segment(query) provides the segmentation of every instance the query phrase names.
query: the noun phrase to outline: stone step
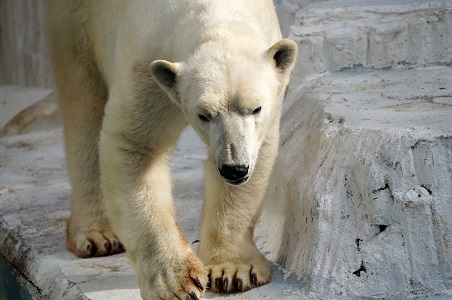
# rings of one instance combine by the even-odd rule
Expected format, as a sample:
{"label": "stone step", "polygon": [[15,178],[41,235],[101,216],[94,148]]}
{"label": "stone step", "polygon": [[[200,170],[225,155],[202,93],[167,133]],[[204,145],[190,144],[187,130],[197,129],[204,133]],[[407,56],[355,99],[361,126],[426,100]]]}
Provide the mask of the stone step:
{"label": "stone step", "polygon": [[311,75],[360,66],[367,68],[383,69],[397,67],[413,67],[433,65],[450,65],[452,61],[452,1],[434,0],[384,0],[380,1],[364,0],[332,0],[309,5],[297,12],[290,36],[299,43],[299,52],[298,63],[294,73],[294,78],[304,78]]}
{"label": "stone step", "polygon": [[298,278],[302,284],[302,295],[313,295],[318,298],[339,296],[369,298],[393,298],[402,299],[420,296],[452,297],[452,176],[452,67],[430,67],[405,70],[385,70],[363,71],[355,69],[333,73],[298,86],[289,92],[285,101],[281,127],[281,149],[272,177],[260,224],[257,230],[264,251],[284,268],[287,276]]}

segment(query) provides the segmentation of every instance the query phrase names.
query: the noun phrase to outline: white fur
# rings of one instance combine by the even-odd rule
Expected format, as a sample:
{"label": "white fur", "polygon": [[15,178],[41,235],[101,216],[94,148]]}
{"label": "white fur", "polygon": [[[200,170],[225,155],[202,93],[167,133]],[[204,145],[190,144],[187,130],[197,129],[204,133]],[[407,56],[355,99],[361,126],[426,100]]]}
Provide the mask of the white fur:
{"label": "white fur", "polygon": [[[68,165],[73,187],[71,219],[68,224],[68,248],[79,256],[104,255],[122,251],[112,229],[124,245],[135,269],[143,299],[201,298],[206,286],[208,272],[212,276],[211,290],[215,292],[243,291],[268,282],[270,278],[270,265],[253,243],[253,232],[278,146],[280,107],[296,55],[296,43],[281,38],[272,0],[198,0],[124,1],[120,0],[70,1],[50,0],[48,4],[49,38],[62,108],[65,116],[65,130]],[[191,124],[209,148],[209,157],[206,164],[205,198],[198,260],[176,224],[172,200],[169,162],[171,151],[186,124]],[[248,181],[240,185],[230,185],[218,174],[222,165],[249,165]],[[201,121],[199,114],[207,117],[209,121]],[[260,107],[260,112],[252,113]]]}

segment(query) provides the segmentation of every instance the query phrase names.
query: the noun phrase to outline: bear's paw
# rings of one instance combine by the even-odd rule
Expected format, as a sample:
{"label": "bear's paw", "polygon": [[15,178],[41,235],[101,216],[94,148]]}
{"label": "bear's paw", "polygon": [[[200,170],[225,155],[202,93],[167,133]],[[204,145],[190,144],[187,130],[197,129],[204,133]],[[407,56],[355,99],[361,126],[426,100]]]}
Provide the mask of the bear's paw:
{"label": "bear's paw", "polygon": [[125,250],[123,246],[109,226],[106,222],[99,222],[96,220],[92,222],[86,220],[83,222],[78,222],[72,216],[68,223],[66,239],[66,243],[68,250],[74,253],[77,257],[84,258],[95,256],[104,256],[124,252]]}
{"label": "bear's paw", "polygon": [[138,261],[135,265],[142,298],[146,300],[157,299],[178,299],[197,300],[202,298],[207,285],[207,274],[203,265],[193,253],[190,253],[185,257],[167,259],[163,260],[157,259],[157,261],[149,262],[147,266],[143,265],[146,261]]}

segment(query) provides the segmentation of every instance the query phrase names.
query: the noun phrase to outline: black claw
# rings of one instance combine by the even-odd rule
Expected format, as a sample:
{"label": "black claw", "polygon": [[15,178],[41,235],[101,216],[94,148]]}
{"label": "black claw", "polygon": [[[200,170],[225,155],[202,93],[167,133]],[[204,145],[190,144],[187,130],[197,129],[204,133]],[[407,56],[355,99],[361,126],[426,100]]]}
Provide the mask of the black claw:
{"label": "black claw", "polygon": [[206,289],[210,289],[211,287],[211,273],[209,273],[208,276],[207,284],[206,285]]}
{"label": "black claw", "polygon": [[118,242],[119,245],[117,246],[119,247],[121,251],[126,251],[126,249],[124,245],[119,241]]}
{"label": "black claw", "polygon": [[217,291],[221,291],[222,279],[220,278],[216,278],[215,281],[215,287]]}
{"label": "black claw", "polygon": [[228,291],[229,282],[228,278],[225,278],[223,281],[223,291],[226,292]]}
{"label": "black claw", "polygon": [[193,292],[192,291],[189,295],[189,298],[187,299],[192,300],[199,300],[199,299],[195,293]]}
{"label": "black claw", "polygon": [[199,290],[202,292],[204,291],[204,287],[203,286],[198,279],[194,279],[192,278],[193,281],[198,289]]}
{"label": "black claw", "polygon": [[238,291],[241,292],[243,288],[243,282],[240,278],[236,280],[236,286]]}
{"label": "black claw", "polygon": [[109,242],[105,242],[104,245],[104,246],[108,253],[111,249],[111,244]]}
{"label": "black claw", "polygon": [[257,285],[257,275],[255,273],[251,273],[251,281],[253,285]]}

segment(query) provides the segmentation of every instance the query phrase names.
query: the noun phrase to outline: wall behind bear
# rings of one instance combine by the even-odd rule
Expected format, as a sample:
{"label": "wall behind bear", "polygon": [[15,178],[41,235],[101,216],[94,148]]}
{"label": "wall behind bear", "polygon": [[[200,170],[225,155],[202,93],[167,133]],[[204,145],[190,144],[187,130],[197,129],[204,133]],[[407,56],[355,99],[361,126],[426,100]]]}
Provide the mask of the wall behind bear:
{"label": "wall behind bear", "polygon": [[289,37],[290,27],[294,22],[295,15],[298,10],[310,4],[320,2],[327,1],[329,0],[274,0],[275,5],[281,29],[282,36]]}
{"label": "wall behind bear", "polygon": [[[0,0],[0,85],[10,85],[44,87],[53,87],[53,78],[51,66],[46,45],[45,32],[45,0]],[[284,36],[288,35],[290,25],[293,23],[295,12],[300,8],[306,5],[316,2],[321,2],[321,0],[274,0],[281,26],[281,30]]]}
{"label": "wall behind bear", "polygon": [[41,0],[0,0],[0,85],[15,85],[26,86],[49,87],[53,86],[53,78],[45,40],[44,21],[45,1]]}

